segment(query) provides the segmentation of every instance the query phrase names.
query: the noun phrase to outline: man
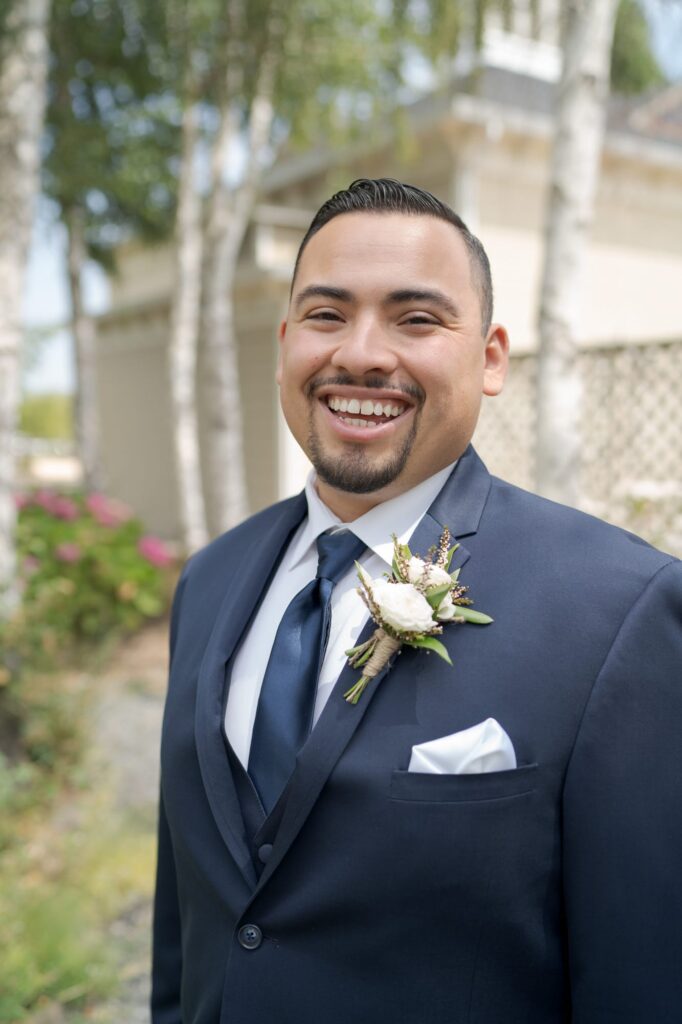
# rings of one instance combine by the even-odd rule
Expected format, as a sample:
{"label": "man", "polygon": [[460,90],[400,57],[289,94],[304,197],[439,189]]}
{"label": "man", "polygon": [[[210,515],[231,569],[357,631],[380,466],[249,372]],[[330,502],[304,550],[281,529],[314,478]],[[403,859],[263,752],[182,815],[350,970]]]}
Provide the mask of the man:
{"label": "man", "polygon": [[[490,272],[484,250],[453,212],[426,192],[388,180],[360,180],[322,206],[301,246],[286,323],[281,326],[278,378],[286,421],[316,469],[304,493],[260,513],[195,555],[184,571],[173,610],[171,675],[164,727],[153,1003],[153,1024],[589,1024],[669,1024],[682,1020],[681,776],[682,708],[682,572],[679,562],[617,529],[491,478],[469,444],[483,396],[500,392],[507,367],[508,335],[492,318]],[[423,557],[446,528],[459,543],[451,566],[492,625],[445,624],[440,637],[454,665],[407,645],[372,681],[355,705],[343,698],[361,673],[346,664],[345,650],[370,636],[374,628],[358,595],[354,557],[374,580],[390,570],[392,532]],[[415,766],[413,749],[438,738],[455,747],[493,718],[512,753],[505,770],[466,770],[446,758],[438,774]]]}

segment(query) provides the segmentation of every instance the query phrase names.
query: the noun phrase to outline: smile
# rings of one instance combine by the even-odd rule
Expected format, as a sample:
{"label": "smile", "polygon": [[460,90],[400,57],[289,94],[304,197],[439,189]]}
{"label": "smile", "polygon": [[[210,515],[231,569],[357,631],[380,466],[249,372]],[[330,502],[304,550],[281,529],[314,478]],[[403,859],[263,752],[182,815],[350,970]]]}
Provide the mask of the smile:
{"label": "smile", "polygon": [[328,408],[333,412],[345,423],[352,426],[362,428],[374,428],[401,415],[407,407],[405,403],[401,402],[383,400],[348,398],[338,395],[330,394],[325,399]]}
{"label": "smile", "polygon": [[346,441],[361,441],[393,433],[396,428],[414,409],[413,405],[386,392],[368,398],[367,391],[363,394],[341,393],[332,389],[327,393],[319,396],[318,400],[335,433]]}

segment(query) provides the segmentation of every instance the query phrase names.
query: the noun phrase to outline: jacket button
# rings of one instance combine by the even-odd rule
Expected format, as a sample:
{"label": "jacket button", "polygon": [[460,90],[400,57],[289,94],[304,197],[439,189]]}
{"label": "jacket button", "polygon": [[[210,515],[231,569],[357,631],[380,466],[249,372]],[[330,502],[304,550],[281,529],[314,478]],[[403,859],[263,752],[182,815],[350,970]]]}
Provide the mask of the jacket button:
{"label": "jacket button", "polygon": [[269,859],[273,849],[273,845],[269,843],[265,843],[260,846],[257,852],[258,857],[261,863],[265,864]]}
{"label": "jacket button", "polygon": [[263,937],[261,929],[257,925],[251,924],[246,924],[239,929],[238,936],[238,940],[241,946],[248,950],[255,950],[261,945]]}

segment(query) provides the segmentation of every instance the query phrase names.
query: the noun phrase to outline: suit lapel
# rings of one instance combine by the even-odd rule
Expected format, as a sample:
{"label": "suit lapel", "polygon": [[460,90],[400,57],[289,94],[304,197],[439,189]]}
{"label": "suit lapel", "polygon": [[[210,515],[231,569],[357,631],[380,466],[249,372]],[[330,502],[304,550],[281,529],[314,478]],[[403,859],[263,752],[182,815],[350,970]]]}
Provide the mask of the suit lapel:
{"label": "suit lapel", "polygon": [[[362,721],[381,682],[391,667],[392,662],[370,682],[356,705],[350,705],[342,695],[357,680],[357,670],[346,665],[342,671],[316,725],[298,756],[296,768],[281,798],[284,806],[272,852],[258,883],[258,889],[262,888],[283,858],[303,825],[329,776]],[[476,532],[490,488],[490,478],[483,464],[470,446],[458,462],[453,472],[410,538],[411,551],[424,555],[432,545],[437,543],[446,524],[453,537],[459,538]],[[465,564],[470,555],[461,542],[451,561],[452,570]],[[375,627],[370,619],[358,638],[358,644],[369,638]],[[399,671],[399,659],[395,671]]]}
{"label": "suit lapel", "polygon": [[[244,829],[241,807],[226,752],[224,735],[225,683],[227,665],[251,620],[294,531],[298,527],[306,512],[305,496],[301,494],[284,505],[279,522],[264,535],[256,532],[231,554],[230,563],[225,566],[225,578],[228,589],[217,616],[199,671],[195,724],[195,738],[200,769],[210,806],[221,835],[250,887],[256,885],[256,876]],[[239,580],[239,586],[232,585],[231,580]]]}

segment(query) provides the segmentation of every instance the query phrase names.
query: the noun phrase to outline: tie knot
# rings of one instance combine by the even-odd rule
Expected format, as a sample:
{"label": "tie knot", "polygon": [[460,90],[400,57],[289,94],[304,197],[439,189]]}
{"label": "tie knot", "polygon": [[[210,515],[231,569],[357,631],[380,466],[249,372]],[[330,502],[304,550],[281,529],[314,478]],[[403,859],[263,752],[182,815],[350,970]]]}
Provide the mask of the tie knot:
{"label": "tie knot", "polygon": [[317,578],[324,578],[335,584],[345,575],[365,549],[366,545],[350,531],[344,530],[332,534],[328,533],[321,534],[317,539],[318,561]]}

